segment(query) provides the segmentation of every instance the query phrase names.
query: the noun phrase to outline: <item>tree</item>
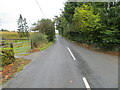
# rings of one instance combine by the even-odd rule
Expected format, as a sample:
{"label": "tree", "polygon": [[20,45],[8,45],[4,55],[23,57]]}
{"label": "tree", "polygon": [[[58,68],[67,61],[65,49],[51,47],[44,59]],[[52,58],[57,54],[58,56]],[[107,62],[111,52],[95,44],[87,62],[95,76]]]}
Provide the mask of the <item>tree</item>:
{"label": "tree", "polygon": [[72,21],[74,13],[75,7],[77,6],[77,2],[66,2],[65,5],[63,14],[65,18],[68,23],[72,23]]}
{"label": "tree", "polygon": [[43,19],[39,21],[38,21],[35,27],[35,28],[32,29],[37,30],[42,33],[47,35],[48,36],[48,40],[51,41],[53,41],[55,36],[55,30],[54,23],[49,19]]}
{"label": "tree", "polygon": [[[93,3],[94,10],[95,12],[100,14],[101,24],[101,28],[99,36],[102,40],[102,41],[101,45],[103,42],[104,46],[106,44],[114,46],[118,43],[120,42],[119,38],[118,40],[119,35],[120,23],[119,25],[120,21],[120,10],[119,5],[120,7],[120,2],[106,2],[102,3]],[[102,4],[102,8],[101,5],[101,4]]]}
{"label": "tree", "polygon": [[0,31],[8,31],[10,30],[2,29]]}
{"label": "tree", "polygon": [[59,30],[60,34],[64,36],[64,31],[68,23],[65,19],[64,16],[59,16],[61,17],[57,18],[56,19],[57,30]]}
{"label": "tree", "polygon": [[98,13],[97,15],[95,15],[92,7],[91,4],[87,5],[83,4],[82,7],[79,7],[75,8],[74,20],[75,24],[76,30],[79,30],[85,32],[92,31],[98,28],[99,28],[100,24],[98,23],[100,20]]}
{"label": "tree", "polygon": [[65,5],[64,10],[62,14],[58,19],[59,23],[57,25],[58,29],[61,31],[61,35],[62,35],[72,40],[73,40],[90,45],[91,45],[99,49],[108,50],[113,50],[117,51],[118,50],[116,46],[117,46],[118,43],[120,43],[119,37],[120,21],[120,2],[84,2],[66,2]]}
{"label": "tree", "polygon": [[20,16],[17,23],[18,23],[18,31],[20,38],[25,37],[29,37],[30,36],[28,30],[27,21],[26,23],[26,18],[23,19],[22,15],[20,13]]}

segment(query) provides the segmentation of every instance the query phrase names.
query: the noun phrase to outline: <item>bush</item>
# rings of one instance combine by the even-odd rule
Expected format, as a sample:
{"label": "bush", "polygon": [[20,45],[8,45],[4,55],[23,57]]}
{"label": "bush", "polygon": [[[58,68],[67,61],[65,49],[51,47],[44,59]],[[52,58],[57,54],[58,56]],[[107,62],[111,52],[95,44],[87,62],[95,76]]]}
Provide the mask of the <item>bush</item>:
{"label": "bush", "polygon": [[14,62],[15,61],[14,52],[12,48],[5,48],[7,49],[3,49],[2,52],[2,63],[1,61],[2,65],[3,66],[8,65]]}
{"label": "bush", "polygon": [[54,41],[55,37],[55,29],[53,21],[49,19],[43,19],[39,21],[38,21],[36,25],[35,24],[35,28],[33,28],[34,32],[35,30],[39,30],[39,32],[40,32],[47,35],[48,37],[47,38],[49,42]]}
{"label": "bush", "polygon": [[31,36],[32,44],[32,48],[36,48],[40,46],[40,44],[47,43],[48,43],[47,36],[45,34],[39,33],[35,33]]}

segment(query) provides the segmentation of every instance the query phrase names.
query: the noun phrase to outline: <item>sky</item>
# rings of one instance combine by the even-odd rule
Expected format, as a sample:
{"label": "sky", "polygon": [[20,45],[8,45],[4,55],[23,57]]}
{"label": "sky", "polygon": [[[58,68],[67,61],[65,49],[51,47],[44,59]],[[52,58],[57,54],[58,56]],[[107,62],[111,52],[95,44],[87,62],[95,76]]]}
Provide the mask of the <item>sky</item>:
{"label": "sky", "polygon": [[46,18],[53,19],[54,17],[54,16],[58,15],[58,17],[61,13],[61,10],[59,9],[63,9],[65,1],[66,0],[37,0],[43,12],[43,14],[41,11],[36,2],[36,0],[0,0],[0,29],[6,29],[12,31],[17,31],[17,22],[19,18],[20,13],[24,19],[25,17],[29,27],[31,27],[31,26],[34,22],[38,22],[36,21],[43,19],[41,18]]}

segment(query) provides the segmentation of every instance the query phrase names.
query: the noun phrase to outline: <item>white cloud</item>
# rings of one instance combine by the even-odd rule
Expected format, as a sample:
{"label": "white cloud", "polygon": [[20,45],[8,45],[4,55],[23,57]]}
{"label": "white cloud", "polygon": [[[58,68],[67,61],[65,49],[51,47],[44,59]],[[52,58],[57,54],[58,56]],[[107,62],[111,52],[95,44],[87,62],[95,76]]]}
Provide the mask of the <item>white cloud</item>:
{"label": "white cloud", "polygon": [[[17,30],[17,21],[19,17],[19,14],[22,14],[23,17],[27,19],[27,22],[29,26],[33,23],[37,21],[39,19],[44,18],[44,16],[37,5],[35,1],[35,0],[1,0],[0,3],[0,16],[1,22],[0,20],[1,24],[0,29],[2,28],[10,30]],[[46,16],[46,18],[50,18],[50,19],[54,18],[55,15],[59,15],[61,11],[59,10],[63,8],[65,0],[37,0],[39,3],[39,4],[42,9],[42,10]]]}

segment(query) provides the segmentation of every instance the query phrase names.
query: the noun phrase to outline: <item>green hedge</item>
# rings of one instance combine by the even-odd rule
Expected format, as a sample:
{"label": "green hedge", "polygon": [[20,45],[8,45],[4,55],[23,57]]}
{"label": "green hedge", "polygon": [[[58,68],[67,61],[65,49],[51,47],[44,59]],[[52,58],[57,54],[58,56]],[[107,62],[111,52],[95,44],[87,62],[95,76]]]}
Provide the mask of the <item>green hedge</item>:
{"label": "green hedge", "polygon": [[15,61],[14,52],[12,48],[5,48],[7,49],[3,49],[2,52],[2,66],[8,65],[14,62]]}

